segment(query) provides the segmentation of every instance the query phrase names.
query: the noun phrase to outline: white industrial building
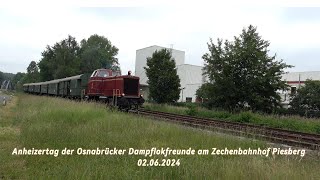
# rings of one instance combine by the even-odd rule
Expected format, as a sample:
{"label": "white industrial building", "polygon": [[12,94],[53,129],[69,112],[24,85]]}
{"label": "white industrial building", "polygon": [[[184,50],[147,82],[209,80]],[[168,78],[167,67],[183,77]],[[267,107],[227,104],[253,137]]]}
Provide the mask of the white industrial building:
{"label": "white industrial building", "polygon": [[[170,48],[166,48],[171,50],[172,56],[176,62],[177,72],[180,78],[181,89],[179,102],[184,102],[188,101],[195,102],[196,100],[196,90],[205,82],[205,78],[203,76],[202,66],[192,65],[188,64],[184,64],[185,60],[185,52],[183,51]],[[148,47],[136,50],[135,74],[135,75],[140,77],[141,91],[143,95],[147,98],[149,93],[148,90],[147,78],[144,67],[146,66],[147,57],[151,57],[156,50],[160,50],[166,47],[157,46],[155,45]]]}
{"label": "white industrial building", "polygon": [[305,72],[290,72],[282,76],[282,81],[285,81],[290,87],[291,88],[287,91],[283,91],[279,92],[282,100],[282,103],[283,107],[287,108],[290,101],[290,94],[294,94],[300,87],[304,86],[306,80],[320,80],[320,71],[309,71]]}
{"label": "white industrial building", "polygon": [[[203,83],[207,81],[207,78],[203,76],[202,66],[193,65],[189,64],[185,64],[185,52],[183,51],[170,48],[166,48],[171,50],[172,56],[176,63],[177,69],[177,73],[180,78],[181,89],[179,102],[184,102],[189,101],[193,102],[197,101],[196,96],[196,91]],[[309,71],[307,72],[290,72],[282,76],[282,81],[285,81],[291,88],[287,91],[279,91],[282,101],[283,107],[288,107],[290,100],[290,94],[295,93],[297,89],[304,85],[304,84],[307,79],[314,80],[320,80],[320,71]],[[156,46],[152,46],[136,50],[135,75],[140,77],[141,91],[145,98],[148,99],[148,94],[149,94],[147,81],[148,79],[146,75],[144,67],[146,66],[147,57],[151,57],[156,50],[160,50],[166,47]]]}

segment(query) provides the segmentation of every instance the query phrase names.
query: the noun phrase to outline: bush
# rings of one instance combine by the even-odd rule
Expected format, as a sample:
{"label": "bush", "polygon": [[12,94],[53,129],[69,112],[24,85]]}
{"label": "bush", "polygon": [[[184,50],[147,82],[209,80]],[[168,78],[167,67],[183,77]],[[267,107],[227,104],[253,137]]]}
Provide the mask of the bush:
{"label": "bush", "polygon": [[194,104],[189,104],[187,105],[188,109],[186,110],[186,114],[192,116],[194,116],[198,114],[197,106]]}
{"label": "bush", "polygon": [[252,112],[246,111],[248,112],[242,112],[239,114],[237,119],[235,120],[238,122],[243,122],[247,123],[251,121],[253,119],[253,115]]}
{"label": "bush", "polygon": [[320,134],[320,125],[318,124],[319,125],[315,125],[315,132],[319,134]]}

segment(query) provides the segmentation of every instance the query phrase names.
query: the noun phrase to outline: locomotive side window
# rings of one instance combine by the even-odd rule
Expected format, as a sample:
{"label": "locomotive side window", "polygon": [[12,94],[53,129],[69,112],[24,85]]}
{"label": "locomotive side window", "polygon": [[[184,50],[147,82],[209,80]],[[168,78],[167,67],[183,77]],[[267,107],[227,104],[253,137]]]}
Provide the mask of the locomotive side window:
{"label": "locomotive side window", "polygon": [[94,71],[91,76],[92,77],[96,76],[97,72],[98,71]]}

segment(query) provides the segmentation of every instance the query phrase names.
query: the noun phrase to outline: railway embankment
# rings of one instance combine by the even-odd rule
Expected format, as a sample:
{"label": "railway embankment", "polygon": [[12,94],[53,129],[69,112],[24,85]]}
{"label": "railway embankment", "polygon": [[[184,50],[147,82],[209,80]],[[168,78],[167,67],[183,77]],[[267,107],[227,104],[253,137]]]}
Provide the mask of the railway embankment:
{"label": "railway embankment", "polygon": [[247,123],[255,125],[259,125],[268,127],[273,128],[277,128],[294,131],[309,133],[320,134],[320,119],[312,118],[305,118],[298,116],[287,116],[271,115],[259,113],[247,112],[235,113],[231,113],[226,111],[216,110],[210,110],[203,108],[195,106],[189,107],[180,107],[168,105],[161,105],[157,104],[145,103],[144,107],[147,110],[153,110],[158,111],[178,114],[183,115],[188,115],[196,117],[217,119],[227,121],[234,122]]}

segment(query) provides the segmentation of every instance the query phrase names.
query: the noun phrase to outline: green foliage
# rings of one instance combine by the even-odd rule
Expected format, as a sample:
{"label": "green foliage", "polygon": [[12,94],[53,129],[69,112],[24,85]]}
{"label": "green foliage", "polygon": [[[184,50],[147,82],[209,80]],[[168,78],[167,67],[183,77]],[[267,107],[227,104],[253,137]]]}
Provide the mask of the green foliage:
{"label": "green foliage", "polygon": [[246,112],[248,111],[244,112],[241,112],[236,120],[238,122],[243,122],[248,123],[252,120],[253,116],[254,115],[250,112]]}
{"label": "green foliage", "polygon": [[251,109],[253,111],[258,111],[271,112],[276,107],[280,106],[280,97],[276,91],[288,87],[285,83],[281,81],[281,77],[284,72],[284,68],[292,67],[283,63],[283,60],[277,61],[275,56],[269,56],[268,53],[269,42],[262,39],[258,34],[256,28],[251,25],[246,29],[243,30],[239,37],[235,37],[233,42],[218,39],[217,44],[214,44],[211,39],[208,45],[209,52],[203,55],[203,58],[205,62],[204,72],[210,78],[211,85],[206,84],[197,92],[198,96],[208,97],[213,107],[220,107],[229,111],[241,110],[247,108]]}
{"label": "green foliage", "polygon": [[[102,105],[91,103],[80,103],[59,98],[55,98],[24,95],[18,95],[19,102],[16,106],[0,108],[0,175],[1,179],[50,179],[318,179],[320,165],[318,156],[312,156],[312,152],[307,152],[305,157],[293,156],[272,156],[266,157],[262,156],[224,155],[204,155],[169,155],[165,157],[159,155],[148,157],[137,155],[89,155],[85,156],[76,154],[76,150],[72,155],[61,155],[61,151],[65,148],[71,149],[84,148],[82,149],[111,148],[124,149],[133,148],[137,149],[160,148],[186,149],[190,147],[197,150],[202,149],[208,149],[211,153],[211,148],[227,149],[252,149],[273,147],[272,145],[259,141],[243,138],[234,137],[222,134],[189,128],[161,121],[155,121],[148,118],[120,112],[110,112]],[[180,159],[181,163],[180,167],[141,167],[137,166],[138,159]],[[47,155],[21,155],[17,156],[11,154],[14,148],[24,148],[31,149],[60,149],[59,157],[54,157]]]}
{"label": "green foliage", "polygon": [[81,62],[81,72],[92,72],[96,69],[103,68],[111,68],[116,70],[120,70],[118,60],[115,56],[118,54],[118,48],[112,45],[110,41],[106,38],[104,36],[100,36],[96,34],[95,34],[91,36],[86,40],[84,38],[81,42],[80,56]]}
{"label": "green foliage", "polygon": [[149,98],[153,100],[158,103],[168,103],[176,101],[179,99],[180,89],[180,80],[177,74],[176,65],[174,60],[172,57],[170,50],[166,49],[162,49],[162,50],[154,52],[152,56],[147,58],[147,67],[144,67],[146,71],[146,74],[148,78],[149,90],[150,93]]}
{"label": "green foliage", "polygon": [[6,80],[12,80],[15,74],[11,73],[9,73],[3,72],[3,78]]}
{"label": "green foliage", "polygon": [[194,104],[189,104],[187,105],[188,109],[186,110],[186,114],[192,116],[193,116],[197,115],[198,111],[197,110],[197,106]]}
{"label": "green foliage", "polygon": [[316,81],[308,80],[305,82],[305,86],[304,86],[297,90],[297,93],[294,95],[292,95],[292,101],[290,102],[291,108],[291,110],[296,111],[302,111],[306,116],[309,113],[319,112],[320,110],[320,81]]}
{"label": "green foliage", "polygon": [[22,89],[22,85],[25,83],[25,79],[26,73],[24,73],[18,72],[13,78],[12,83],[15,88],[15,89],[19,90]]}
{"label": "green foliage", "polygon": [[12,81],[15,75],[16,74],[3,72],[0,71],[0,86],[1,86],[4,80],[10,80],[12,85],[13,85],[12,88],[14,88],[14,85]]}
{"label": "green foliage", "polygon": [[211,83],[205,83],[201,85],[199,89],[197,89],[196,94],[197,98],[201,99],[203,103],[202,104],[203,106],[207,108],[218,107],[219,105],[214,103],[219,103],[215,101],[214,101],[211,96],[211,92],[215,91],[214,90],[214,85]]}
{"label": "green foliage", "polygon": [[114,46],[111,43],[107,38],[95,34],[91,36],[87,39],[83,39],[80,47],[75,38],[69,35],[68,38],[64,39],[53,46],[47,46],[45,51],[42,52],[42,57],[39,63],[40,72],[41,80],[43,81],[67,77],[83,73],[91,73],[93,70],[101,68],[109,68],[113,69],[120,70],[118,60],[118,59],[114,57],[118,54],[118,49]]}
{"label": "green foliage", "polygon": [[[210,118],[236,122],[243,122],[271,127],[291,130],[304,132],[311,133],[316,133],[320,134],[320,123],[319,119],[307,119],[296,116],[286,116],[272,115],[268,115],[261,113],[256,113],[249,111],[245,111],[238,113],[231,113],[227,111],[215,109],[214,110],[210,110],[203,108],[197,107],[195,116],[205,118]],[[158,105],[160,104],[156,104],[144,103],[144,107],[149,110],[154,110],[159,111],[179,114],[183,115],[187,115],[191,112],[188,108],[184,107],[180,107],[172,106],[164,104]]]}
{"label": "green foliage", "polygon": [[69,35],[68,38],[65,39],[54,45],[53,47],[47,46],[47,49],[43,52],[42,53],[42,58],[39,63],[40,73],[42,81],[43,80],[50,80],[55,79],[62,78],[79,74],[80,72],[80,63],[79,52],[80,48],[75,38]]}
{"label": "green foliage", "polygon": [[42,53],[42,57],[39,63],[38,64],[40,71],[40,76],[42,81],[53,80],[54,78],[54,73],[58,65],[56,64],[55,53],[53,47],[51,47],[48,45],[44,51]]}
{"label": "green foliage", "polygon": [[315,132],[319,134],[320,134],[320,125],[319,124],[315,126]]}
{"label": "green foliage", "polygon": [[0,87],[1,85],[3,80],[5,80],[4,77],[3,72],[0,71]]}
{"label": "green foliage", "polygon": [[21,79],[22,81],[22,78],[27,74],[25,73],[18,72],[13,78],[12,82],[13,84],[17,84]]}
{"label": "green foliage", "polygon": [[[40,75],[38,67],[36,62],[35,61],[31,61],[27,69],[27,73],[25,77],[23,79],[24,82],[27,83],[39,82],[40,80]],[[20,74],[19,76],[21,76]]]}
{"label": "green foliage", "polygon": [[210,99],[209,93],[207,92],[211,92],[213,89],[213,84],[209,83],[204,83],[198,90],[197,88],[196,94],[198,98],[209,99]]}

